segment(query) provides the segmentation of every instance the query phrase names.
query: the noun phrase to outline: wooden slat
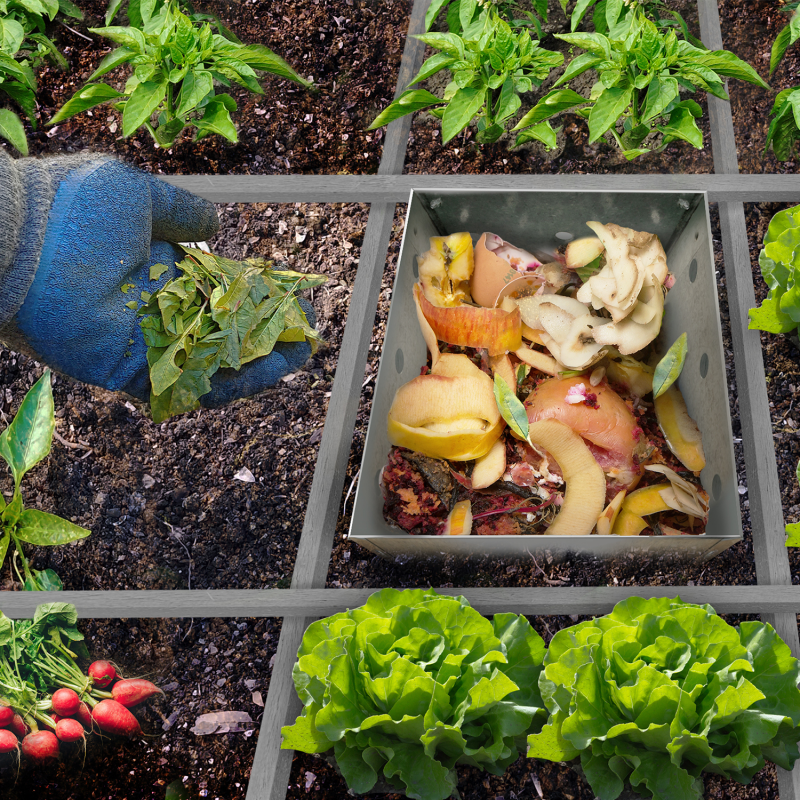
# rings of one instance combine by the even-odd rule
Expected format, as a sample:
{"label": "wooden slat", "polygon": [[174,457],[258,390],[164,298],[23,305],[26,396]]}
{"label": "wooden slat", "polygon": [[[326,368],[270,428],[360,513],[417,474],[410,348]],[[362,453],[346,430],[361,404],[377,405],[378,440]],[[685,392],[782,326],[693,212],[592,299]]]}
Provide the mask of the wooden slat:
{"label": "wooden slat", "polygon": [[745,460],[755,561],[758,581],[762,584],[791,584],[791,574],[785,545],[781,495],[773,438],[760,335],[757,330],[748,330],[748,309],[756,307],[743,204],[719,204],[732,341],[736,368],[737,394]]}
{"label": "wooden slat", "polygon": [[[363,605],[375,589],[314,589],[297,589],[186,591],[109,591],[61,592],[58,600],[76,605],[81,619],[172,618],[320,617]],[[681,597],[685,602],[710,603],[719,613],[800,613],[800,586],[717,586],[633,587],[437,588],[443,595],[463,595],[476,608],[487,615],[507,611],[526,614],[604,614],[618,602],[630,596],[655,597]],[[7,592],[2,599],[2,612],[11,619],[31,618],[42,598],[34,594]]]}
{"label": "wooden slat", "polygon": [[[758,583],[764,585],[791,585],[791,574],[785,543],[781,494],[772,434],[772,427],[759,332],[748,330],[748,310],[756,305],[750,260],[745,213],[742,202],[719,202],[719,208],[737,385],[737,390],[747,477],[754,554]],[[739,172],[737,147],[730,103],[708,96],[715,169],[717,173],[734,176]],[[723,45],[717,0],[698,0],[702,39],[710,49],[721,49]],[[763,615],[789,646],[796,657],[800,657],[800,645],[796,615],[790,612]],[[777,767],[780,800],[798,800],[800,796],[800,762],[791,772]]]}
{"label": "wooden slat", "polygon": [[[407,202],[412,188],[455,190],[529,189],[571,191],[662,191],[707,192],[710,201],[767,202],[800,202],[800,180],[797,175],[735,174],[542,175],[394,175],[382,173],[377,175],[349,175],[197,176],[193,175],[161,176],[164,180],[218,203],[235,202],[288,203],[292,202],[323,203],[361,202],[366,203]],[[712,106],[729,107],[723,100]]]}
{"label": "wooden slat", "polygon": [[[713,145],[713,153],[715,172],[719,175],[733,175],[739,172],[737,151],[730,103],[708,94],[707,98]],[[702,42],[711,50],[721,50],[723,46],[717,0],[697,0]]]}
{"label": "wooden slat", "polygon": [[[149,591],[93,591],[60,593],[58,600],[74,604],[81,619],[208,618],[317,618],[360,606],[378,589],[340,589],[311,588],[297,589],[186,591],[153,590]],[[487,615],[505,612],[539,615],[558,614],[605,614],[617,603],[631,596],[652,597],[679,597],[686,602],[709,603],[720,613],[800,613],[800,586],[745,585],[741,586],[558,587],[502,588],[439,588],[438,593],[454,596],[462,595],[478,610]],[[30,618],[43,599],[34,593],[6,592],[2,598],[2,611],[8,617],[17,619]]]}

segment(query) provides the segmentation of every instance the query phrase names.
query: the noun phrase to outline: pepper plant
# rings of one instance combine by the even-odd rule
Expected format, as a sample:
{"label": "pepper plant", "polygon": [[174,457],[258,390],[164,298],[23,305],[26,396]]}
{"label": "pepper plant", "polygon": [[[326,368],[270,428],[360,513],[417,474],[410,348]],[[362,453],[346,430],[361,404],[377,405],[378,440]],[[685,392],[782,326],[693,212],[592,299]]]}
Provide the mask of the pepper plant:
{"label": "pepper plant", "polygon": [[[616,25],[623,23],[626,17],[639,9],[660,28],[674,28],[680,31],[684,39],[699,47],[705,49],[701,41],[691,34],[683,17],[676,11],[670,8],[661,0],[578,0],[570,16],[570,24],[571,32],[575,32],[578,26],[590,9],[594,7],[592,19],[595,31],[605,35],[613,31]],[[567,13],[568,0],[559,0],[562,10]]]}
{"label": "pepper plant", "polygon": [[[57,516],[36,509],[24,508],[20,486],[23,476],[50,453],[55,423],[54,406],[49,372],[47,370],[27,394],[10,425],[0,435],[0,455],[10,468],[14,485],[12,497],[8,502],[0,492],[0,568],[11,546],[15,547],[14,568],[26,590],[61,589],[61,581],[51,569],[42,571],[32,570],[22,548],[23,543],[39,546],[59,545],[87,537],[91,532]],[[19,573],[17,557],[21,563],[24,575]]]}
{"label": "pepper plant", "polygon": [[[45,25],[59,13],[82,20],[82,12],[68,0],[0,0],[0,91],[18,106],[29,119],[32,127],[36,129],[35,108],[35,94],[38,89],[33,69],[47,58],[64,69],[68,64],[46,33]],[[27,140],[22,121],[18,113],[8,108],[0,109],[0,138],[5,139],[24,155],[28,154]]]}
{"label": "pepper plant", "polygon": [[[0,91],[21,108],[35,129],[35,93],[37,88],[35,76],[29,60],[25,58],[14,58],[19,53],[24,37],[24,31],[17,21],[0,18]],[[22,120],[17,112],[9,108],[1,108],[0,113],[0,138],[6,140],[24,155],[28,154],[27,140]]]}
{"label": "pepper plant", "polygon": [[530,0],[536,14],[522,7],[513,0],[432,0],[425,16],[426,31],[429,31],[442,12],[446,9],[446,23],[450,32],[459,34],[486,8],[494,6],[501,18],[509,21],[512,27],[533,27],[540,39],[542,35],[541,22],[547,22],[548,0]]}
{"label": "pepper plant", "polygon": [[[238,106],[228,93],[216,94],[215,83],[228,87],[234,82],[257,94],[264,94],[256,71],[268,72],[309,87],[313,86],[270,49],[260,44],[243,45],[214,33],[209,22],[195,23],[181,11],[176,0],[172,0],[155,9],[155,3],[140,3],[142,26],[111,26],[89,30],[110,39],[120,46],[106,56],[84,86],[63,106],[48,124],[54,124],[100,104],[111,102],[122,114],[122,135],[128,137],[144,126],[149,131],[158,147],[170,148],[186,127],[195,127],[195,141],[217,133],[233,143],[238,141],[237,131],[230,115]],[[131,65],[133,71],[121,92],[97,79],[124,65]]]}
{"label": "pepper plant", "polygon": [[[771,119],[766,140],[765,152],[771,148],[780,162],[793,158],[797,142],[800,138],[800,86],[794,86],[782,91],[777,95],[770,113]],[[772,47],[770,61],[770,77],[782,61],[788,48],[800,38],[800,1],[787,4],[781,10],[792,14],[790,20],[779,33]]]}
{"label": "pepper plant", "polygon": [[493,7],[486,7],[472,22],[465,17],[466,25],[461,35],[454,33],[427,33],[416,37],[440,52],[426,60],[420,71],[408,85],[412,86],[447,68],[452,74],[452,79],[446,87],[442,99],[425,89],[408,89],[379,115],[370,126],[370,130],[381,127],[400,117],[426,108],[441,120],[442,142],[446,143],[463,130],[476,117],[479,143],[495,143],[506,130],[508,122],[521,107],[520,95],[541,84],[547,77],[551,69],[563,63],[563,55],[540,47],[525,28],[515,32],[507,22],[501,19]]}
{"label": "pepper plant", "polygon": [[[692,93],[699,89],[722,99],[728,99],[723,82],[726,77],[735,78],[768,88],[766,84],[751,66],[726,50],[708,51],[678,38],[674,30],[661,29],[645,16],[641,8],[635,8],[605,35],[598,33],[582,33],[556,34],[557,38],[586,51],[571,61],[553,88],[513,129],[521,131],[516,144],[526,141],[539,125],[535,138],[541,139],[541,126],[561,111],[581,105],[577,113],[588,119],[590,144],[610,132],[628,160],[653,151],[660,151],[673,141],[684,140],[699,149],[703,147],[703,135],[696,121],[702,114],[702,108],[691,98],[681,99],[681,90]],[[596,70],[598,77],[588,99],[570,90],[556,89],[589,70]]]}

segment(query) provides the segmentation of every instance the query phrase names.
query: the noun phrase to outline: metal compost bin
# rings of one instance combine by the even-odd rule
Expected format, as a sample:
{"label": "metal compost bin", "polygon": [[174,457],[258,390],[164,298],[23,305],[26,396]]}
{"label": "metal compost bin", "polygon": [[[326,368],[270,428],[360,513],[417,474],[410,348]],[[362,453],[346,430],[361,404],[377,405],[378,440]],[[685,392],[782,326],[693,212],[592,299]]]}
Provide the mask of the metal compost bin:
{"label": "metal compost bin", "polygon": [[[411,194],[350,529],[348,538],[386,557],[451,555],[508,557],[540,554],[562,558],[572,555],[611,556],[635,552],[702,560],[712,557],[741,539],[742,531],[707,198],[705,193],[659,192],[475,191],[415,189]],[[468,230],[474,242],[488,230],[525,249],[560,246],[570,239],[592,234],[585,222],[592,219],[658,234],[677,282],[667,296],[662,330],[657,343],[661,355],[682,332],[688,332],[689,353],[678,383],[692,417],[701,429],[707,464],[700,477],[710,500],[709,522],[703,535],[629,537],[592,535],[584,536],[515,535],[497,536],[451,536],[411,535],[384,522],[379,477],[390,450],[386,420],[396,389],[417,375],[428,354],[417,320],[411,288],[418,278],[416,257],[429,249],[429,237]]]}

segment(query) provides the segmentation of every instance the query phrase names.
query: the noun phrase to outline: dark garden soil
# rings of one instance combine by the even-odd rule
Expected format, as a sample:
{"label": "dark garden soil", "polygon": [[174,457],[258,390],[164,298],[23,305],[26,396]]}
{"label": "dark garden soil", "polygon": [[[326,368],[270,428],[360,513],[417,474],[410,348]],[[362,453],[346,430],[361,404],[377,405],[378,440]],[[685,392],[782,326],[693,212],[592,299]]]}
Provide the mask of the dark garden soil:
{"label": "dark garden soil", "polygon": [[[458,790],[462,800],[594,800],[595,796],[588,784],[568,765],[527,758],[524,754],[501,776],[494,776],[472,767],[458,767]],[[295,752],[287,800],[331,800],[348,797],[348,789],[344,780],[333,767],[319,757]],[[776,767],[769,762],[746,787],[715,775],[704,775],[706,800],[778,800]],[[589,617],[543,616],[528,618],[547,646],[555,633]],[[403,794],[380,794],[376,795],[354,795],[367,800],[377,797],[386,800],[403,800]],[[733,626],[746,617],[725,616],[727,622]]]}
{"label": "dark garden soil", "polygon": [[[126,677],[147,677],[166,693],[138,707],[135,712],[146,736],[129,740],[90,735],[85,755],[76,748],[53,767],[25,768],[19,776],[9,761],[0,768],[0,796],[8,800],[164,800],[169,785],[175,790],[185,787],[185,793],[171,795],[177,799],[242,800],[246,792],[267,691],[280,630],[279,619],[247,619],[147,620],[96,620],[79,622],[92,657],[106,657],[115,662]],[[247,712],[257,725],[247,725],[247,731],[198,735],[191,732],[199,715],[224,711]]]}
{"label": "dark garden soil", "polygon": [[[84,0],[85,21],[69,25],[93,43],[57,23],[51,33],[71,65],[66,73],[46,65],[40,69],[36,132],[26,123],[32,155],[83,151],[87,148],[116,155],[149,171],[169,173],[254,174],[269,173],[376,173],[384,132],[367,132],[366,127],[393,97],[410,12],[411,0],[276,0],[270,3],[211,0],[199,4],[199,10],[214,13],[244,41],[265,43],[307,76],[313,76],[321,91],[313,94],[287,81],[268,76],[264,80],[265,96],[256,96],[234,86],[230,91],[239,106],[234,115],[241,141],[235,146],[217,137],[193,144],[187,134],[169,151],[158,150],[145,130],[123,140],[118,113],[105,105],[48,129],[44,125],[82,84],[109,49],[108,42],[87,30],[102,23],[106,0]],[[587,123],[576,115],[565,114],[557,150],[549,154],[537,144],[510,151],[504,143],[478,147],[471,128],[446,145],[442,145],[438,121],[423,113],[416,115],[409,140],[406,169],[410,173],[701,173],[714,171],[707,114],[701,119],[706,148],[698,151],[684,143],[673,143],[662,153],[654,153],[629,162],[606,140],[589,145]],[[768,51],[784,16],[767,0],[744,4],[736,0],[719,0],[726,46],[767,74]],[[771,157],[761,156],[772,94],[739,81],[730,81],[742,171],[794,171],[792,161],[781,166]],[[553,1],[542,44],[549,49],[567,49],[551,35],[568,25],[558,3]],[[772,84],[779,88],[790,85],[799,60],[792,49]],[[692,0],[671,0],[670,5],[682,13],[697,34],[697,9]],[[561,70],[555,70],[543,87],[530,95],[529,106],[548,90]],[[107,79],[120,88],[126,73],[125,67]],[[697,97],[705,111],[705,98]]]}
{"label": "dark garden soil", "polygon": [[794,173],[797,169],[798,158],[780,163],[771,151],[765,155],[764,150],[769,123],[769,115],[777,92],[800,84],[800,46],[791,46],[772,77],[768,79],[771,48],[779,31],[788,23],[791,16],[781,10],[786,3],[772,0],[719,0],[719,7],[724,46],[754,66],[775,91],[769,92],[756,86],[737,81],[730,81],[729,90],[733,115],[740,169],[744,173]]}
{"label": "dark garden soil", "polygon": [[[704,150],[696,150],[685,143],[674,142],[661,153],[652,153],[628,162],[608,134],[608,139],[589,144],[587,121],[574,114],[564,114],[553,126],[563,125],[563,132],[559,134],[557,149],[549,153],[537,142],[511,151],[503,141],[491,145],[480,145],[475,142],[475,129],[473,125],[444,146],[441,142],[440,123],[432,115],[421,113],[416,116],[411,130],[405,172],[410,173],[457,173],[461,174],[506,173],[565,174],[588,173],[596,174],[653,173],[713,173],[713,159],[705,98],[700,94],[697,98],[704,110],[700,123],[705,145]],[[567,53],[569,47],[551,34],[569,31],[569,24],[558,2],[551,1],[541,46],[549,50]],[[681,13],[695,35],[699,35],[696,4],[693,0],[669,0],[668,5]],[[552,86],[565,69],[566,65],[552,71],[545,83],[525,100],[520,115],[534,105]],[[593,71],[580,76],[572,87],[586,96],[596,77]]]}
{"label": "dark garden soil", "polygon": [[[447,557],[443,559],[412,560],[401,557],[391,561],[379,556],[346,539],[354,496],[351,485],[356,483],[371,406],[372,388],[371,382],[364,386],[344,491],[349,494],[339,521],[327,585],[331,587],[435,587],[653,585],[665,586],[754,584],[756,580],[749,520],[749,513],[733,367],[726,293],[717,209],[712,205],[712,227],[726,362],[728,372],[729,394],[744,532],[743,540],[704,564],[689,563],[670,557],[627,556],[614,560],[587,557],[562,563],[548,563],[528,557],[517,559]],[[385,273],[376,326],[374,330],[369,362],[369,375],[376,374],[390,300],[390,290],[394,274],[390,263]]]}
{"label": "dark garden soil", "polygon": [[[68,73],[46,66],[40,69],[36,133],[26,124],[31,155],[82,151],[87,148],[114,154],[151,172],[240,174],[255,173],[376,173],[381,154],[382,134],[366,132],[368,124],[393,98],[410,10],[411,0],[203,0],[195,4],[198,11],[215,14],[245,43],[262,43],[284,58],[306,78],[312,76],[320,91],[312,93],[289,81],[267,75],[262,82],[265,95],[255,95],[234,86],[230,91],[239,108],[232,114],[241,140],[236,146],[217,136],[193,144],[189,130],[170,151],[158,150],[144,128],[129,139],[121,139],[121,114],[104,105],[51,128],[42,127],[83,84],[113,43],[87,30],[102,25],[108,0],[80,0],[86,16],[84,22],[69,21],[69,25],[92,42],[57,24],[52,33],[70,65]],[[123,86],[129,70],[124,67],[102,78],[119,89]],[[125,24],[122,17],[113,24]]]}
{"label": "dark garden soil", "polygon": [[[325,273],[330,280],[312,294],[318,327],[327,344],[299,371],[257,397],[217,410],[200,410],[157,425],[124,397],[57,376],[54,386],[58,438],[49,457],[26,477],[22,487],[27,504],[72,520],[93,532],[88,538],[60,548],[30,548],[37,569],[54,568],[68,589],[262,588],[289,585],[311,483],[367,216],[366,206],[277,205],[219,207],[222,230],[209,244],[215,251],[233,258],[259,256],[285,262],[300,271]],[[42,370],[42,366],[8,350],[0,350],[0,414],[7,422]],[[12,588],[8,564],[1,574],[0,588]],[[253,483],[233,478],[243,467],[251,472]],[[4,474],[2,488],[11,486]]]}
{"label": "dark garden soil", "polygon": [[[796,394],[800,384],[800,352],[787,337],[760,332],[765,363],[770,411],[772,416],[773,436],[781,489],[783,513],[787,523],[800,521],[800,490],[796,475],[797,464],[800,459],[800,441],[796,432],[800,426],[800,409],[795,407]],[[767,296],[768,288],[761,275],[758,258],[770,221],[775,213],[793,205],[772,203],[745,205],[749,243],[756,297],[759,303]],[[788,548],[793,583],[800,583],[800,551],[796,548]]]}

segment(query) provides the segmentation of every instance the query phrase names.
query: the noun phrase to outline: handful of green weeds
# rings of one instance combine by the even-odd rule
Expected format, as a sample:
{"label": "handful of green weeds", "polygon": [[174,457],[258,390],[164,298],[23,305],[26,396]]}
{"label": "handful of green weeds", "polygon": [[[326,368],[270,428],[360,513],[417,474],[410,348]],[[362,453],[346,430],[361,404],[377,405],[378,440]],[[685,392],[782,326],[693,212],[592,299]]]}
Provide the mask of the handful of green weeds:
{"label": "handful of green weeds", "polygon": [[[278,342],[308,342],[315,353],[321,338],[309,323],[296,295],[299,291],[321,285],[328,279],[324,276],[271,268],[272,263],[259,260],[233,261],[196,249],[184,247],[187,257],[176,265],[181,274],[151,295],[143,294],[144,305],[138,309],[147,352],[151,383],[151,413],[155,422],[199,408],[199,398],[211,391],[211,377],[221,368],[240,369],[244,364],[269,355]],[[161,264],[151,267],[150,276],[154,280],[169,268]]]}

